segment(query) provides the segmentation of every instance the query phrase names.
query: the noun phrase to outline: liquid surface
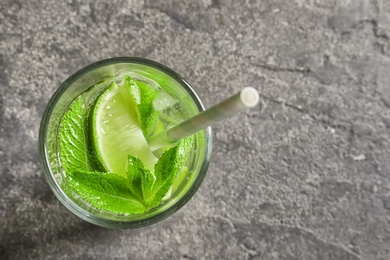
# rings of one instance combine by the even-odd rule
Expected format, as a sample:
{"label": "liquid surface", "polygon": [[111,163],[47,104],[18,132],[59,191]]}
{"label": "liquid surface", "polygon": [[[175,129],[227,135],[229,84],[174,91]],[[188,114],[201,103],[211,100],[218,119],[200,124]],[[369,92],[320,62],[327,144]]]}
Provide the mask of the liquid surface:
{"label": "liquid surface", "polygon": [[121,214],[141,214],[158,206],[174,192],[183,180],[188,170],[186,164],[188,155],[193,145],[193,137],[185,138],[173,147],[166,147],[156,155],[149,149],[147,138],[154,135],[183,120],[176,106],[177,101],[155,85],[141,79],[125,75],[110,82],[104,82],[95,86],[74,100],[62,118],[58,134],[60,164],[65,173],[65,179],[62,184],[66,193],[72,198],[77,197],[95,208]]}

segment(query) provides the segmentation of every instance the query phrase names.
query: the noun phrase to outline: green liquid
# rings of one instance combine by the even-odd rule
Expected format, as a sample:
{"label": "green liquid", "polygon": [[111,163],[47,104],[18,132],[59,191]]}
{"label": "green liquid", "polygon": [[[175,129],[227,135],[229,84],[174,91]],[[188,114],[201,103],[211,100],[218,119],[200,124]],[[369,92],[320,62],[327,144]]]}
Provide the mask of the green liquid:
{"label": "green liquid", "polygon": [[80,203],[96,209],[123,215],[131,215],[142,214],[154,209],[172,196],[188,174],[189,154],[195,141],[192,137],[186,138],[173,146],[164,148],[157,154],[153,154],[148,147],[147,138],[152,136],[184,120],[183,110],[180,106],[178,101],[159,87],[157,83],[145,77],[134,74],[125,74],[108,81],[103,82],[92,87],[74,99],[61,119],[58,137],[58,156],[59,164],[63,171],[62,187],[69,197]]}

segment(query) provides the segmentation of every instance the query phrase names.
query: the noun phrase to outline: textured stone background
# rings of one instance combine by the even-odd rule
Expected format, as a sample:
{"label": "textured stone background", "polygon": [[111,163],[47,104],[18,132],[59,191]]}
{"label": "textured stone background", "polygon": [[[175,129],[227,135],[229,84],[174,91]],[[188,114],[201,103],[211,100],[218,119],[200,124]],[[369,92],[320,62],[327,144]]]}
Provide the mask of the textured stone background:
{"label": "textured stone background", "polygon": [[[390,259],[390,1],[384,0],[241,0],[168,1],[164,0],[78,1],[0,0],[0,259],[297,259]],[[248,85],[256,87],[262,95],[262,106],[225,121],[214,128],[215,145],[212,163],[207,177],[197,194],[181,211],[161,223],[144,229],[115,231],[97,227],[77,219],[58,202],[45,183],[38,161],[37,144],[38,127],[45,105],[59,84],[74,72],[89,63],[112,56],[141,56],[158,61],[174,69],[190,82],[208,106]]]}

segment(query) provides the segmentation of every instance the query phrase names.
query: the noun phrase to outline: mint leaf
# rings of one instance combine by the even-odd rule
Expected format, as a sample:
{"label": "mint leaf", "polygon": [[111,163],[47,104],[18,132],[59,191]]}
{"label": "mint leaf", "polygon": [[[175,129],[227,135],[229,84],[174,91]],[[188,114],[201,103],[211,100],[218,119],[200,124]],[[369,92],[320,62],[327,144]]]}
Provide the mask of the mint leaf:
{"label": "mint leaf", "polygon": [[143,201],[142,175],[151,175],[150,171],[145,169],[143,164],[140,159],[130,155],[128,155],[127,177],[128,186],[131,191],[139,200]]}
{"label": "mint leaf", "polygon": [[158,125],[158,122],[160,118],[160,112],[156,110],[152,110],[150,113],[150,114],[146,121],[143,123],[142,128],[144,135],[146,138],[151,136],[152,134],[155,130]]}
{"label": "mint leaf", "polygon": [[188,167],[185,167],[185,166],[181,168],[176,177],[172,185],[172,194],[176,191],[187,175],[188,171]]}
{"label": "mint leaf", "polygon": [[59,133],[60,158],[62,165],[63,169],[67,172],[78,171],[86,171],[90,170],[89,165],[85,134],[84,133],[86,126],[86,116],[88,112],[85,105],[82,97],[80,95],[72,104],[68,111],[65,113],[61,122]]}
{"label": "mint leaf", "polygon": [[180,140],[180,141],[178,145],[178,153],[181,159],[185,159],[189,154],[194,142],[194,136],[190,136]]}
{"label": "mint leaf", "polygon": [[150,136],[153,132],[158,122],[160,112],[155,109],[153,105],[153,101],[159,93],[156,89],[141,81],[133,80],[130,76],[126,75],[124,78],[125,85],[130,91],[133,97],[133,98],[137,105],[140,125],[144,135],[146,137]]}
{"label": "mint leaf", "polygon": [[119,175],[113,173],[93,172],[74,172],[69,175],[68,180],[69,185],[85,200],[97,208],[119,213],[122,214],[140,214],[145,212],[146,208],[140,200],[133,195],[127,185],[127,180]]}
{"label": "mint leaf", "polygon": [[159,111],[155,110],[153,104],[153,100],[155,99],[159,92],[155,89],[145,83],[140,81],[135,81],[140,90],[140,95],[141,99],[138,107],[141,116],[142,124],[141,126],[144,132],[144,135],[147,137],[152,133],[156,125],[159,118]]}

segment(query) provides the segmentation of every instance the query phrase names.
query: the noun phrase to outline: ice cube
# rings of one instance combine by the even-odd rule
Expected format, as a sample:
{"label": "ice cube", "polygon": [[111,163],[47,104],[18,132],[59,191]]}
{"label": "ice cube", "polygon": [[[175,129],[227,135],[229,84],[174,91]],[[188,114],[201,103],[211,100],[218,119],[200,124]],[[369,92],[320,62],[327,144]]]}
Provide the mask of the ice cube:
{"label": "ice cube", "polygon": [[173,106],[179,101],[177,100],[176,100],[166,92],[160,92],[156,97],[153,102],[153,105],[156,110],[161,111],[165,110],[165,109]]}

